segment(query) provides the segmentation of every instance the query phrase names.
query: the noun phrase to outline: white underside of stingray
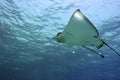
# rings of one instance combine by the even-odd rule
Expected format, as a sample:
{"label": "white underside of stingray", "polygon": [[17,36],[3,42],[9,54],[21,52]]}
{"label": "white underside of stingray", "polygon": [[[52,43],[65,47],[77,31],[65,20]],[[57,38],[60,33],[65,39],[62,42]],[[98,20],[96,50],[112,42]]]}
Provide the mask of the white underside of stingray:
{"label": "white underside of stingray", "polygon": [[53,39],[58,42],[68,44],[66,45],[77,46],[81,46],[101,56],[101,57],[105,57],[104,56],[97,52],[93,50],[86,46],[94,46],[98,48],[98,49],[102,47],[103,45],[104,44],[105,44],[110,48],[117,54],[119,55],[116,51],[107,44],[101,39],[99,38],[99,34],[97,30],[94,26],[87,18],[88,17],[86,17],[81,13],[79,9],[77,9],[73,14],[68,23],[63,32],[59,32]]}

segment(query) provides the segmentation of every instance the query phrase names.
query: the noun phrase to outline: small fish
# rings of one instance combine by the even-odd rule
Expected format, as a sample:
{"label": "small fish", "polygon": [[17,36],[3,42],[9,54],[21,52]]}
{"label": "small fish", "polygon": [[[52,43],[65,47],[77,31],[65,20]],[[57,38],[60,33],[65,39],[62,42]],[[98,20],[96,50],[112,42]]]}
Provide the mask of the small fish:
{"label": "small fish", "polygon": [[99,33],[98,31],[93,24],[89,21],[87,17],[84,16],[82,12],[78,9],[73,13],[73,14],[68,23],[63,32],[56,33],[58,34],[54,37],[52,38],[56,41],[60,43],[64,43],[68,45],[75,46],[81,46],[86,49],[92,52],[97,54],[103,58],[104,58],[104,54],[103,56],[101,53],[94,50],[89,47],[90,46],[94,46],[99,49],[105,44],[107,46],[112,50],[118,55],[120,56],[120,54],[111,47],[104,41],[100,38],[99,37]]}

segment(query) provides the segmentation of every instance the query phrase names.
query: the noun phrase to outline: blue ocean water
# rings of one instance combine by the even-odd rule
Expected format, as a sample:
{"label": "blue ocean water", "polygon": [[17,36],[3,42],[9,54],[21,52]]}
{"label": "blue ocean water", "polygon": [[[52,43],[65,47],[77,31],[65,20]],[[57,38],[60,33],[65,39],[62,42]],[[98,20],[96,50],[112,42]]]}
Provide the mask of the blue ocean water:
{"label": "blue ocean water", "polygon": [[71,16],[76,9],[80,9],[84,14],[96,27],[100,33],[100,37],[103,39],[117,51],[120,52],[120,47],[119,49],[120,43],[120,0],[0,0],[0,80],[120,80],[120,57],[115,54],[108,47],[104,46],[98,51],[104,54],[105,58],[103,59],[99,56],[88,51],[78,46],[74,46],[74,47],[63,44],[59,44],[52,40],[52,37],[56,35],[57,32],[63,31],[69,20]]}

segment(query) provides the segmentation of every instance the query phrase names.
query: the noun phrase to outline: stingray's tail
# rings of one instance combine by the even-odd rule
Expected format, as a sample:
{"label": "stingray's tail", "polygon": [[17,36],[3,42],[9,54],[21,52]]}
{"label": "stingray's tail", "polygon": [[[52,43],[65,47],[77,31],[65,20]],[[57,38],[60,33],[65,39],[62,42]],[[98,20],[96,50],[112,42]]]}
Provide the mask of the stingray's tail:
{"label": "stingray's tail", "polygon": [[112,50],[115,51],[113,52],[119,56],[120,56],[120,54],[110,46],[104,41],[103,42],[104,44]]}

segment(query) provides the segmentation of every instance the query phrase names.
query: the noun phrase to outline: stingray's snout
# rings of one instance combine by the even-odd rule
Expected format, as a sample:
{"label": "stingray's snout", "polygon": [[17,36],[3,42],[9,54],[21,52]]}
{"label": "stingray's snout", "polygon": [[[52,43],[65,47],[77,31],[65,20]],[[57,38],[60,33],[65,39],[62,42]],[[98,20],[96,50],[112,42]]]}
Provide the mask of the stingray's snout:
{"label": "stingray's snout", "polygon": [[56,41],[59,39],[60,34],[62,34],[62,32],[58,32],[60,33],[56,33],[58,34],[54,37],[51,38]]}
{"label": "stingray's snout", "polygon": [[51,38],[57,42],[62,43],[64,42],[64,40],[61,35],[63,33],[61,32],[57,33],[57,35],[55,37]]}
{"label": "stingray's snout", "polygon": [[56,36],[51,38],[54,40],[56,39]]}

